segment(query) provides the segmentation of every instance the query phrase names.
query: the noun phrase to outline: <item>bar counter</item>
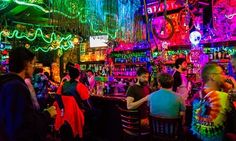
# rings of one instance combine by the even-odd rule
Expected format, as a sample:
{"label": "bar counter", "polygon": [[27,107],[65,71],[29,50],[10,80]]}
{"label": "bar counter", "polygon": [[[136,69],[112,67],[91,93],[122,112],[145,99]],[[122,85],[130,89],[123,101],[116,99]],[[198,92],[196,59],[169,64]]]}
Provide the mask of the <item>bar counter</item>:
{"label": "bar counter", "polygon": [[[126,107],[126,99],[125,95],[121,96],[113,95],[91,95],[90,99],[93,106],[95,110],[95,114],[93,116],[95,119],[92,126],[93,133],[96,138],[98,137],[106,141],[121,141],[122,139],[122,131],[119,112],[117,108],[117,106]],[[192,116],[192,106],[186,106],[186,126],[190,128],[191,124]]]}
{"label": "bar counter", "polygon": [[91,95],[90,100],[91,103],[94,109],[93,121],[90,121],[92,127],[91,127],[93,136],[97,138],[98,137],[104,140],[109,141],[121,141],[122,139],[122,130],[121,126],[119,113],[117,109],[117,106],[126,106],[125,96],[109,95]]}
{"label": "bar counter", "polygon": [[126,99],[125,95],[90,95],[91,97],[91,99],[97,99],[107,101],[114,101],[120,103],[125,103],[126,102],[125,99]]}

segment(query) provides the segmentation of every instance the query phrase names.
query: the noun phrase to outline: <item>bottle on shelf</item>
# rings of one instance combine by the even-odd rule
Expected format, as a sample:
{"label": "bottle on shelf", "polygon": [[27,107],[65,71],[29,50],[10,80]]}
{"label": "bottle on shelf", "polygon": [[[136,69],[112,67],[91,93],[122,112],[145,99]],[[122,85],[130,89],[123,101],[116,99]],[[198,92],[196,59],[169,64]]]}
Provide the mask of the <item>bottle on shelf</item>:
{"label": "bottle on shelf", "polygon": [[214,55],[211,51],[209,54],[209,60],[213,60],[214,59]]}
{"label": "bottle on shelf", "polygon": [[230,55],[226,50],[226,54],[225,57],[226,55],[225,59],[230,59]]}

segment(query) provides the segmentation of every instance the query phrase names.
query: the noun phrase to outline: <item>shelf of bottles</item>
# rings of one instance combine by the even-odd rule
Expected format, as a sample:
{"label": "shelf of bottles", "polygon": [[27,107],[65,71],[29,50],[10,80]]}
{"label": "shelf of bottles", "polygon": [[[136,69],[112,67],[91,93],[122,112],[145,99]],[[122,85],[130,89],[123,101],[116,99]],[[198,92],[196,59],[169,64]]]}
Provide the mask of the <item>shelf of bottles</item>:
{"label": "shelf of bottles", "polygon": [[206,55],[207,53],[209,60],[209,62],[214,63],[216,63],[224,68],[225,73],[228,74],[229,74],[231,70],[230,71],[231,67],[230,69],[231,66],[229,62],[230,62],[231,56],[232,54],[236,52],[235,48],[233,47],[216,47],[214,48],[205,48],[204,51]]}
{"label": "shelf of bottles", "polygon": [[0,42],[0,74],[3,73],[5,73],[9,71],[9,65],[8,67],[9,61],[9,52],[12,48],[10,44],[8,44]]}
{"label": "shelf of bottles", "polygon": [[204,51],[206,55],[207,53],[209,60],[209,61],[219,63],[217,62],[221,63],[222,61],[222,63],[226,63],[230,60],[231,56],[229,55],[233,53],[233,50],[230,48],[218,47],[216,48],[205,48]]}
{"label": "shelf of bottles", "polygon": [[103,71],[104,67],[104,65],[105,61],[92,61],[90,62],[80,62],[80,66],[81,70],[86,71],[87,70],[91,70],[95,73],[99,73]]}
{"label": "shelf of bottles", "polygon": [[112,73],[115,79],[116,78],[120,78],[131,79],[136,78],[136,71],[138,67],[146,67],[148,61],[149,63],[150,61],[150,51],[148,50],[144,50],[146,51],[133,51],[113,52],[111,55],[114,61],[114,65]]}

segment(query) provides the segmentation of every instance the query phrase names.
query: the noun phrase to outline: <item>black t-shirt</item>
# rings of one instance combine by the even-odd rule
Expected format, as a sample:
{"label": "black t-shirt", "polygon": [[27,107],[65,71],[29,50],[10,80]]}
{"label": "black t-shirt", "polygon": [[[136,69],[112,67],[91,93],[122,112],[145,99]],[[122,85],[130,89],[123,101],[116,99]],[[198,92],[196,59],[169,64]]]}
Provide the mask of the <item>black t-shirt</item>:
{"label": "black t-shirt", "polygon": [[[130,96],[128,97],[132,97],[134,98],[134,102],[135,102],[141,99],[149,94],[150,94],[150,90],[148,86],[141,86],[136,84],[134,85],[129,87],[127,91],[127,97]],[[147,118],[149,113],[149,109],[147,105],[147,102],[143,103],[140,107],[139,105],[138,109],[140,113],[140,116],[143,120],[143,118]]]}
{"label": "black t-shirt", "polygon": [[181,76],[180,72],[176,71],[173,76],[174,80],[173,87],[173,91],[176,92],[177,91],[177,87],[179,87],[182,83]]}

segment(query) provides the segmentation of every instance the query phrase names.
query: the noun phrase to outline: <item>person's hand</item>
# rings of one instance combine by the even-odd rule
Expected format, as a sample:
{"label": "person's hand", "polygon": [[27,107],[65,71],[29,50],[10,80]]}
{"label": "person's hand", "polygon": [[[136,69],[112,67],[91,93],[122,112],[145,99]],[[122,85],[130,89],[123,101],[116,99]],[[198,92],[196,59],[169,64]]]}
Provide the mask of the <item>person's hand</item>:
{"label": "person's hand", "polygon": [[225,76],[226,82],[229,81],[228,83],[232,84],[233,86],[234,84],[234,89],[236,87],[236,83],[235,79],[231,76]]}
{"label": "person's hand", "polygon": [[149,95],[148,95],[144,97],[144,101],[148,101],[149,97]]}
{"label": "person's hand", "polygon": [[57,114],[56,107],[54,106],[52,106],[44,110],[47,111],[48,111],[50,115],[51,118],[54,118]]}

